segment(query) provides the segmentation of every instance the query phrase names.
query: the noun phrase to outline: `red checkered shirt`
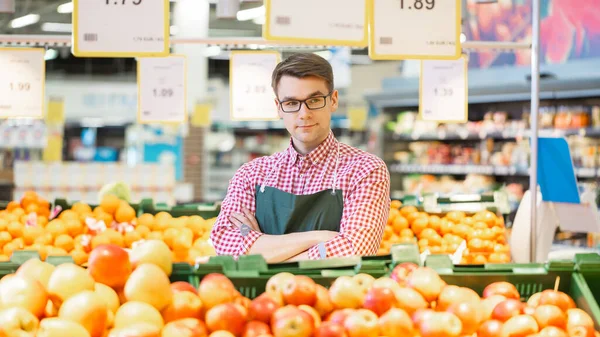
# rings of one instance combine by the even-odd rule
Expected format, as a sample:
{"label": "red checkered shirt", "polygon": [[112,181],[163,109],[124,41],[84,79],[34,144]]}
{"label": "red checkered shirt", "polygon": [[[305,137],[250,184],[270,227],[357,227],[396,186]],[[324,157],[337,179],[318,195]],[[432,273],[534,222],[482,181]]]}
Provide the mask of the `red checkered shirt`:
{"label": "red checkered shirt", "polygon": [[[304,156],[298,153],[291,144],[285,151],[256,159],[242,166],[230,181],[227,195],[222,204],[221,211],[211,233],[211,239],[218,255],[231,255],[235,257],[246,254],[262,233],[251,231],[247,236],[242,236],[239,229],[228,220],[231,214],[238,212],[244,207],[255,213],[255,198],[256,186],[263,184],[297,195],[312,194],[332,188],[336,162],[335,157],[339,145],[339,161],[336,188],[343,190],[343,212],[340,227],[340,235],[324,243],[327,257],[352,256],[363,256],[376,254],[380,245],[390,209],[389,184],[389,173],[384,162],[375,156],[337,141],[331,131],[329,137],[313,151]],[[309,259],[318,259],[323,257],[318,245],[308,250]]]}

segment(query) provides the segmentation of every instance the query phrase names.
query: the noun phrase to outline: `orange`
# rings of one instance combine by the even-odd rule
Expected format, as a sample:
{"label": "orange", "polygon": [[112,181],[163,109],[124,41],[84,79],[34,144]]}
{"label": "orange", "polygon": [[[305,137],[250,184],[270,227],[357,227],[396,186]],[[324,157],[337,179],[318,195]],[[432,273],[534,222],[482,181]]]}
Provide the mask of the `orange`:
{"label": "orange", "polygon": [[192,246],[193,241],[192,240],[192,236],[188,235],[183,234],[185,233],[180,233],[180,235],[177,235],[173,240],[172,245],[172,249],[176,252],[187,252]]}
{"label": "orange", "polygon": [[59,219],[55,219],[48,223],[48,224],[45,229],[49,233],[55,238],[62,234],[67,234],[67,227],[63,221]]}
{"label": "orange", "polygon": [[481,238],[481,237],[483,234],[483,230],[479,229],[471,229],[473,230],[468,233],[467,234],[467,239],[470,240],[474,238]]}
{"label": "orange", "polygon": [[468,257],[467,256],[463,256],[461,259],[460,264],[464,265],[469,264],[470,264],[470,261]]}
{"label": "orange", "polygon": [[41,210],[45,212],[49,212],[50,208],[50,202],[45,199],[38,196],[38,198],[37,203],[40,209]]}
{"label": "orange", "polygon": [[494,245],[494,252],[499,253],[510,253],[510,248],[508,245],[498,244],[498,243]]}
{"label": "orange", "polygon": [[1,254],[0,255],[0,262],[6,262],[10,261],[10,259],[7,255]]}
{"label": "orange", "polygon": [[95,216],[96,220],[104,222],[106,226],[110,226],[113,224],[114,220],[113,216],[110,214],[106,212],[97,212]]}
{"label": "orange", "polygon": [[170,227],[173,228],[181,229],[186,228],[187,220],[187,218],[185,217],[178,217],[180,218],[173,219],[171,222],[171,223]]}
{"label": "orange", "polygon": [[79,235],[84,233],[84,225],[78,220],[77,220],[70,219],[65,221],[65,225],[68,236],[69,234],[71,237],[75,237]]}
{"label": "orange", "polygon": [[438,246],[430,246],[429,249],[432,255],[433,254],[442,254],[443,252],[442,247]]}
{"label": "orange", "polygon": [[431,215],[430,217],[429,215],[429,227],[433,229],[438,232],[440,231],[441,221],[440,217],[435,215]]}
{"label": "orange", "polygon": [[16,208],[10,213],[17,217],[17,219],[26,214],[24,209],[19,207],[20,208]]}
{"label": "orange", "polygon": [[100,207],[106,212],[112,215],[116,212],[120,205],[121,201],[117,196],[110,194],[106,195],[105,195],[100,203]]}
{"label": "orange", "polygon": [[476,221],[472,226],[472,228],[477,229],[486,229],[488,228],[487,223],[480,221]]}
{"label": "orange", "polygon": [[414,206],[405,206],[401,208],[400,211],[401,214],[406,217],[410,214],[413,213],[418,212],[417,208]]}
{"label": "orange", "polygon": [[114,216],[115,220],[119,223],[128,223],[135,219],[136,215],[135,211],[131,206],[127,205],[121,205],[116,211]]}
{"label": "orange", "polygon": [[411,244],[417,243],[417,239],[415,237],[411,237],[404,236],[400,237],[398,243]]}
{"label": "orange", "polygon": [[446,219],[455,223],[455,224],[459,223],[465,218],[465,214],[464,212],[456,211],[451,211],[446,214]]}
{"label": "orange", "polygon": [[422,239],[418,240],[418,246],[421,248],[427,247],[429,246],[429,242],[428,239]]}
{"label": "orange", "polygon": [[442,245],[443,239],[442,241],[442,237],[438,234],[436,233],[428,237],[428,239],[431,245],[435,245],[437,246]]}
{"label": "orange", "polygon": [[7,231],[4,231],[0,232],[0,246],[3,246],[8,243],[12,241],[12,236]]}
{"label": "orange", "polygon": [[89,257],[87,253],[83,250],[79,249],[75,249],[70,252],[70,254],[74,261],[76,265],[82,265],[87,262]]}
{"label": "orange", "polygon": [[53,237],[51,233],[45,232],[34,240],[34,244],[49,245],[51,245],[53,242]]}
{"label": "orange", "polygon": [[155,228],[152,229],[161,231],[167,229],[169,226],[172,219],[172,217],[169,213],[163,212],[159,212],[159,213],[155,215]]}
{"label": "orange", "polygon": [[407,229],[403,229],[400,233],[400,236],[403,237],[410,237],[410,238],[414,237],[414,234],[412,230],[408,228],[405,228]]}
{"label": "orange", "polygon": [[11,201],[7,204],[6,209],[8,212],[12,212],[13,210],[21,207],[21,204],[18,202],[15,201]]}
{"label": "orange", "polygon": [[42,227],[32,226],[28,226],[23,229],[23,238],[26,245],[33,245],[36,239],[44,234],[44,230]]}
{"label": "orange", "polygon": [[63,221],[68,219],[75,220],[79,220],[79,214],[72,210],[65,210],[59,215],[59,219],[63,220]]}
{"label": "orange", "polygon": [[10,223],[9,224],[7,228],[8,231],[13,238],[20,237],[24,236],[23,235],[24,225],[20,223],[15,221]]}
{"label": "orange", "polygon": [[89,235],[85,235],[81,234],[83,235],[79,235],[74,238],[74,250],[81,250],[86,252],[90,252],[91,250],[91,236]]}
{"label": "orange", "polygon": [[91,207],[87,204],[81,202],[77,202],[72,205],[71,210],[79,214],[91,213],[92,211]]}
{"label": "orange", "polygon": [[[381,256],[388,255],[390,252],[390,250],[385,248],[379,248],[378,253],[377,251],[377,256]],[[190,258],[191,256],[192,252],[191,250],[190,253]],[[188,259],[188,263],[192,263],[189,261]]]}
{"label": "orange", "polygon": [[24,209],[31,205],[37,205],[38,199],[37,193],[36,195],[35,192],[28,193],[30,192],[26,192],[22,198],[21,200],[21,204]]}
{"label": "orange", "polygon": [[148,240],[163,240],[163,233],[159,231],[153,231],[148,234],[146,238]]}
{"label": "orange", "polygon": [[12,238],[14,239],[10,242],[13,244],[18,248],[16,249],[24,249],[25,245],[24,240],[22,237],[17,237],[19,238]]}
{"label": "orange", "polygon": [[48,256],[65,256],[70,255],[64,249],[56,247],[49,247],[47,252]]}
{"label": "orange", "polygon": [[388,240],[394,233],[394,231],[392,227],[387,225],[384,227],[383,240]]}
{"label": "orange", "polygon": [[487,263],[487,260],[485,256],[480,254],[479,254],[475,256],[472,261],[472,264],[483,264]]}
{"label": "orange", "polygon": [[201,217],[196,215],[192,216],[188,218],[186,227],[191,229],[196,237],[202,234],[204,231],[205,220]]}
{"label": "orange", "polygon": [[4,254],[5,255],[10,257],[14,251],[18,249],[18,248],[14,243],[10,242],[4,245],[2,250]]}
{"label": "orange", "polygon": [[423,230],[427,228],[428,223],[428,219],[424,217],[420,217],[411,222],[411,228],[414,233],[418,236]]}
{"label": "orange", "polygon": [[74,247],[74,241],[72,237],[68,235],[64,234],[62,234],[55,238],[54,245],[55,247],[64,249],[66,252],[70,252]]}
{"label": "orange", "polygon": [[106,235],[101,234],[94,236],[91,241],[91,246],[92,250],[96,248],[97,246],[105,244],[110,244],[111,242],[111,238]]}
{"label": "orange", "polygon": [[425,228],[420,232],[419,237],[422,238],[428,238],[434,235],[437,235],[437,232],[431,228]]}
{"label": "orange", "polygon": [[37,214],[39,211],[40,210],[38,204],[34,203],[25,206],[25,212],[26,214],[35,213]]}
{"label": "orange", "polygon": [[126,247],[131,248],[132,244],[142,239],[142,238],[141,234],[137,231],[133,230],[135,231],[130,231],[125,233],[124,238],[124,243]]}
{"label": "orange", "polygon": [[395,219],[396,218],[402,214],[399,213],[401,212],[396,209],[391,208],[389,212],[387,222],[388,224],[392,224]]}
{"label": "orange", "polygon": [[467,217],[463,219],[462,223],[468,226],[473,226],[473,225],[475,222],[472,217]]}
{"label": "orange", "polygon": [[48,221],[48,217],[39,215],[37,218],[37,226],[44,228],[47,225]]}
{"label": "orange", "polygon": [[452,233],[457,236],[462,237],[466,237],[469,230],[469,228],[467,225],[461,224],[457,224],[459,225],[454,225],[452,228]]}
{"label": "orange", "polygon": [[487,260],[491,263],[509,263],[511,260],[510,256],[508,254],[504,253],[492,253],[491,255],[490,253],[489,260]]}
{"label": "orange", "polygon": [[0,231],[4,231],[7,230],[7,229],[9,222],[4,219],[0,219]]}
{"label": "orange", "polygon": [[163,233],[163,239],[166,244],[171,248],[173,248],[173,242],[176,236],[177,237],[178,236],[180,232],[178,229],[172,228],[167,228]]}
{"label": "orange", "polygon": [[485,222],[488,226],[488,227],[492,227],[495,226],[497,219],[496,215],[492,212],[486,210],[476,213],[474,216],[474,220],[479,221]]}
{"label": "orange", "polygon": [[137,226],[147,226],[151,231],[154,227],[155,220],[153,215],[148,213],[143,213],[137,220]]}
{"label": "orange", "polygon": [[35,243],[27,249],[37,251],[40,256],[41,261],[42,260],[45,260],[47,256],[47,249],[45,245],[37,244],[39,243]]}
{"label": "orange", "polygon": [[442,219],[440,222],[440,233],[441,235],[445,235],[449,233],[452,233],[454,225],[454,224],[446,219]]}
{"label": "orange", "polygon": [[141,225],[139,225],[135,227],[135,231],[139,233],[142,238],[146,238],[151,231],[147,226]]}
{"label": "orange", "polygon": [[0,219],[4,219],[5,220],[7,215],[10,213],[6,210],[0,210]]}
{"label": "orange", "polygon": [[479,238],[473,238],[468,241],[467,246],[471,252],[481,252],[485,251],[485,248],[484,241]]}
{"label": "orange", "polygon": [[393,228],[394,232],[399,233],[404,229],[409,228],[409,224],[407,220],[407,219],[400,215],[394,219],[392,226],[393,226]]}

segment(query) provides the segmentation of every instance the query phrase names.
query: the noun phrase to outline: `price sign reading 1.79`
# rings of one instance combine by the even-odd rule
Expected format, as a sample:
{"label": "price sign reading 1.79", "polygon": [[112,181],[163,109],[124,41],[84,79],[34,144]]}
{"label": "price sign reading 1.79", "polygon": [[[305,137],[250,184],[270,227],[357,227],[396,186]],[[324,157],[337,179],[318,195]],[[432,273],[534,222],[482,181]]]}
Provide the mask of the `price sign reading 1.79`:
{"label": "price sign reading 1.79", "polygon": [[[418,10],[425,9],[430,10],[434,9],[435,5],[435,0],[400,0],[400,8],[403,9],[414,9]],[[405,7],[405,3],[406,1],[406,5]]]}
{"label": "price sign reading 1.79", "polygon": [[106,5],[108,5],[112,4],[116,5],[120,4],[121,5],[125,5],[130,3],[137,6],[138,4],[139,6],[142,2],[142,0],[134,0],[130,1],[126,0],[106,0]]}

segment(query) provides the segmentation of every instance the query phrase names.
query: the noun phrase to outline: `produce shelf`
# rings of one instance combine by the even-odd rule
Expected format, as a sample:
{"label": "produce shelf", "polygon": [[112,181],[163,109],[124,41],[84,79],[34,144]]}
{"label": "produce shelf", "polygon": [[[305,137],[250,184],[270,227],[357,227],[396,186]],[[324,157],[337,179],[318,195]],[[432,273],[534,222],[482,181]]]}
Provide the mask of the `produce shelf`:
{"label": "produce shelf", "polygon": [[204,219],[208,219],[217,217],[220,211],[221,205],[220,203],[210,204],[189,204],[170,207],[165,204],[155,204],[150,200],[145,200],[142,205],[142,212],[155,215],[161,212],[166,212],[170,214],[175,218],[183,216],[191,216],[196,215],[200,216]]}
{"label": "produce shelf", "polygon": [[[77,202],[75,201],[69,201],[65,199],[55,199],[53,206],[55,207],[60,206],[61,210],[57,215],[58,217],[62,211],[71,209],[73,205]],[[137,216],[141,215],[142,208],[145,203],[150,203],[153,201],[150,199],[145,199],[138,203],[130,203],[130,205],[135,211]],[[94,209],[99,206],[97,205],[90,205],[92,204],[88,205],[93,209]]]}

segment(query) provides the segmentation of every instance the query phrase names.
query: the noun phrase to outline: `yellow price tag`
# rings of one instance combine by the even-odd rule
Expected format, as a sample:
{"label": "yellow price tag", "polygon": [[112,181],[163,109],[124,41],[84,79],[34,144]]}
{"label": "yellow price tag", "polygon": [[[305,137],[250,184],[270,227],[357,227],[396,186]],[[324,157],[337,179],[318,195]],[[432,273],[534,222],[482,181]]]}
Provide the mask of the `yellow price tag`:
{"label": "yellow price tag", "polygon": [[191,122],[192,126],[199,127],[205,127],[211,125],[211,113],[213,108],[211,104],[197,104],[192,115]]}
{"label": "yellow price tag", "polygon": [[63,124],[65,120],[64,106],[64,102],[61,100],[50,99],[48,103],[48,109],[46,117],[46,122],[52,124]]}
{"label": "yellow price tag", "polygon": [[57,131],[50,128],[48,133],[47,140],[47,144],[43,152],[43,160],[46,162],[58,162],[62,161],[63,136],[62,133]]}
{"label": "yellow price tag", "polygon": [[349,129],[353,131],[361,131],[365,130],[367,119],[368,113],[367,108],[363,107],[352,107],[348,109]]}

